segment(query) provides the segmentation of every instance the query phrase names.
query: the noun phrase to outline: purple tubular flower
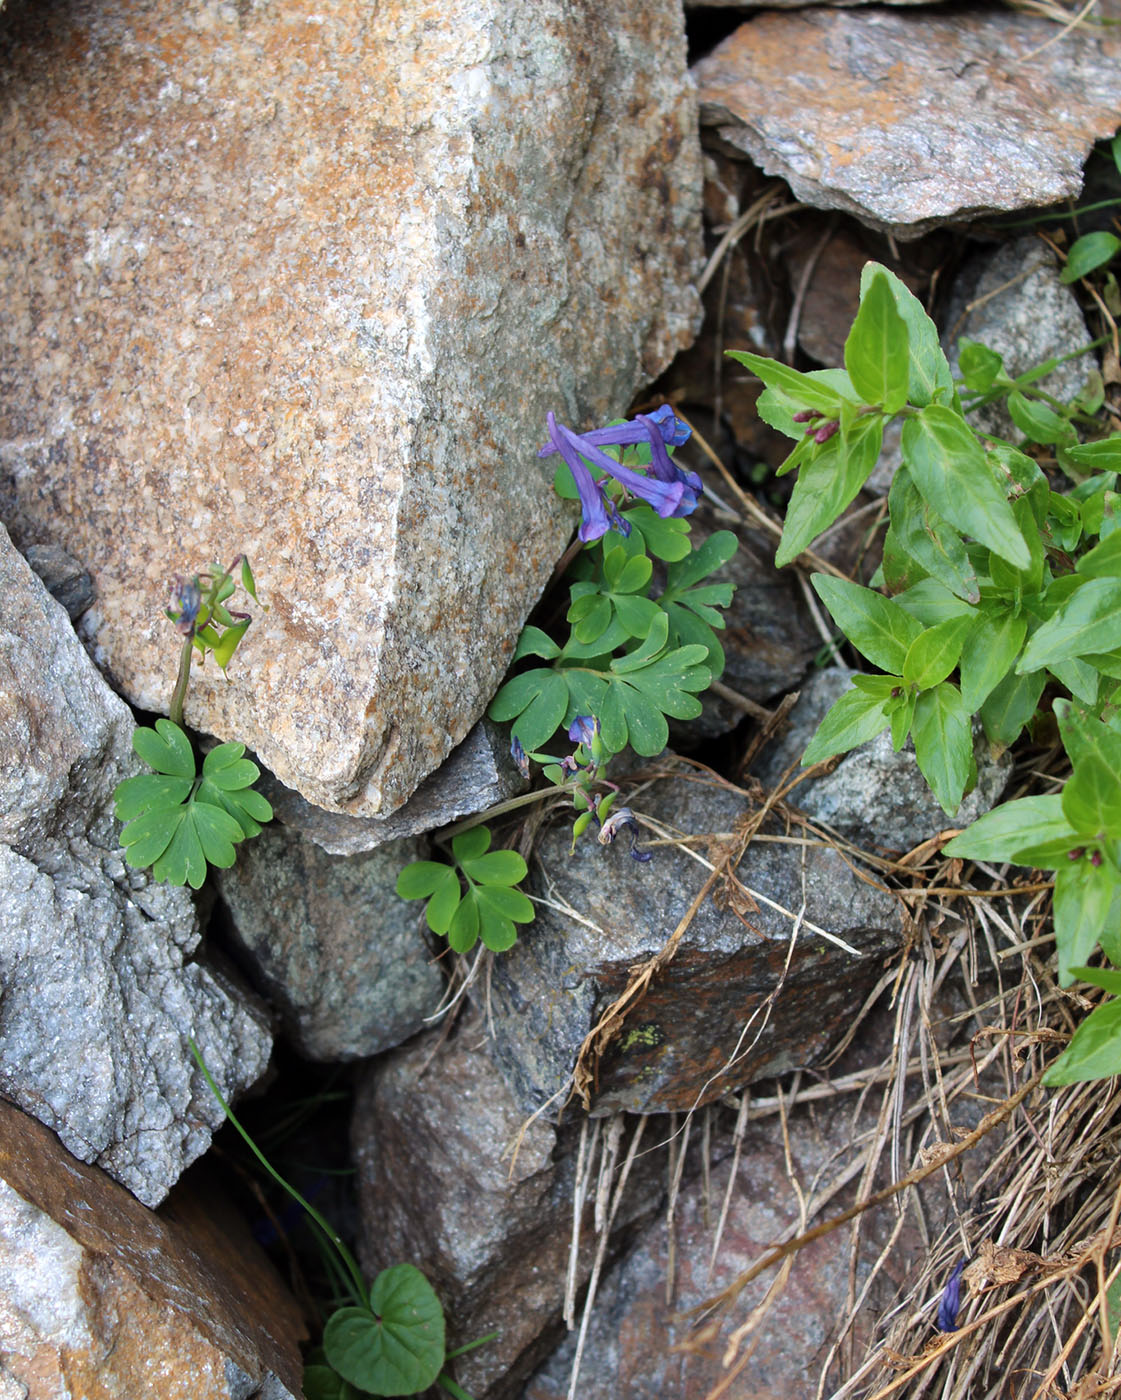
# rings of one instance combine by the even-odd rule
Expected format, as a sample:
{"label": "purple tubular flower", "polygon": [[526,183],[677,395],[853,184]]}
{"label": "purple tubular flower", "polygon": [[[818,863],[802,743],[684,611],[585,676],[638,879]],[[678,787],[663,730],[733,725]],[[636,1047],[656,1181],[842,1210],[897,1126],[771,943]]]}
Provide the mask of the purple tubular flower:
{"label": "purple tubular flower", "polygon": [[[680,513],[678,509],[687,493],[685,485],[679,481],[665,482],[642,475],[619,464],[600,449],[592,445],[562,424],[556,424],[557,437],[566,442],[574,456],[584,456],[621,484],[633,495],[645,501],[664,519]],[[695,508],[696,498],[691,491],[692,503],[688,510]],[[567,452],[564,459],[571,468],[572,463]]]}
{"label": "purple tubular flower", "polygon": [[[679,482],[686,487],[687,493],[675,514],[681,516],[691,513],[696,507],[697,500],[703,489],[700,477],[695,473],[686,471],[676,465],[669,456],[658,426],[652,417],[638,415],[637,421],[647,427],[651,449],[651,475],[661,482]],[[687,503],[691,496],[691,505]]]}
{"label": "purple tubular flower", "polygon": [[528,758],[519,739],[515,735],[511,742],[510,749],[511,755],[522,777],[528,780],[530,776],[530,768]]}
{"label": "purple tubular flower", "polygon": [[[594,447],[623,446],[640,444],[649,441],[648,431],[639,418],[580,435],[584,441]],[[682,446],[691,434],[692,429],[676,417],[671,406],[665,403],[646,417],[656,425],[657,433],[665,445]],[[538,457],[546,457],[558,450],[553,441],[545,444],[538,452]]]}
{"label": "purple tubular flower", "polygon": [[942,1332],[951,1332],[957,1330],[957,1317],[960,1305],[961,1276],[965,1266],[964,1260],[959,1260],[952,1271],[943,1292],[938,1311],[936,1325]]}
{"label": "purple tubular flower", "polygon": [[188,580],[178,576],[172,590],[168,611],[169,615],[176,625],[178,631],[185,636],[192,635],[201,606],[201,591],[198,579]]}
{"label": "purple tubular flower", "polygon": [[568,736],[571,741],[590,747],[599,729],[598,720],[593,716],[578,716],[569,727]]}
{"label": "purple tubular flower", "polygon": [[558,451],[571,471],[580,501],[583,519],[579,531],[579,538],[586,543],[601,538],[611,527],[602,491],[580,456],[561,435],[561,429],[551,412],[547,416],[548,431],[553,446],[551,450]]}
{"label": "purple tubular flower", "polygon": [[600,844],[609,845],[613,843],[620,831],[626,829],[631,837],[631,857],[637,861],[644,863],[651,861],[652,853],[639,851],[637,847],[639,827],[632,810],[624,806],[613,810],[600,825],[600,829],[597,839]]}

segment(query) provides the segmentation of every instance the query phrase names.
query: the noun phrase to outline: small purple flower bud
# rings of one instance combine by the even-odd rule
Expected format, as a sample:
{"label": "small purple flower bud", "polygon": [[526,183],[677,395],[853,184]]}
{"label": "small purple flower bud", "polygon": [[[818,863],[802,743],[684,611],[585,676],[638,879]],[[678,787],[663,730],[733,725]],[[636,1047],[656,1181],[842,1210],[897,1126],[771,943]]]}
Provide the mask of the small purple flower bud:
{"label": "small purple flower bud", "polygon": [[510,751],[511,755],[519,771],[524,779],[528,780],[530,776],[529,760],[519,739],[515,736],[511,740]]}
{"label": "small purple flower bud", "polygon": [[820,417],[820,414],[813,410],[803,410],[791,416],[794,423],[811,423]]}
{"label": "small purple flower bud", "polygon": [[590,747],[599,731],[599,722],[595,716],[578,716],[569,727],[568,736],[571,741]]}
{"label": "small purple flower bud", "polygon": [[815,442],[819,444],[823,444],[829,440],[839,429],[840,425],[839,420],[830,420],[817,429],[812,434]]}
{"label": "small purple flower bud", "polygon": [[952,1271],[943,1292],[937,1315],[936,1325],[942,1332],[951,1332],[957,1330],[957,1317],[960,1306],[961,1277],[965,1266],[964,1260],[959,1260]]}
{"label": "small purple flower bud", "polygon": [[172,590],[168,611],[179,632],[186,636],[193,632],[201,606],[201,592],[198,579],[186,580],[180,576],[176,578]]}
{"label": "small purple flower bud", "polygon": [[1098,868],[1101,866],[1103,858],[1100,850],[1094,850],[1090,856],[1090,863],[1094,868]]}
{"label": "small purple flower bud", "polygon": [[1081,847],[1074,848],[1067,852],[1067,859],[1073,862],[1080,859],[1085,854],[1085,847],[1079,846]]}

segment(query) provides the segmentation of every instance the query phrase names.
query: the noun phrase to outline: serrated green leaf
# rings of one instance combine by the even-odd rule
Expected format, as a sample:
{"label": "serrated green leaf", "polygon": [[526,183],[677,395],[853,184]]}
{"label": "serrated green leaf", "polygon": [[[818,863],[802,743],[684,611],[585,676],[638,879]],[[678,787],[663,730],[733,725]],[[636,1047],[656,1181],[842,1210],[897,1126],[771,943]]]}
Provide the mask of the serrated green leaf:
{"label": "serrated green leaf", "polygon": [[481,919],[476,889],[469,888],[454,912],[447,931],[449,946],[458,953],[465,953],[470,951],[478,940]]}
{"label": "serrated green leaf", "polygon": [[1027,624],[1024,618],[1015,616],[1007,609],[979,612],[975,625],[964,639],[960,661],[961,690],[966,707],[972,712],[979,711],[1002,680],[1012,672],[1026,636]]}
{"label": "serrated green leaf", "polygon": [[1030,637],[1017,667],[1020,674],[1046,667],[1054,668],[1056,664],[1092,653],[1109,651],[1121,645],[1121,578],[1091,578],[1081,584]]}
{"label": "serrated green leaf", "polygon": [[161,774],[141,774],[120,782],[114,790],[115,814],[120,821],[128,821],[144,812],[179,807],[189,797],[193,784],[190,778],[182,778]]}
{"label": "serrated green leaf", "polygon": [[861,295],[868,283],[881,274],[885,277],[899,314],[908,329],[908,358],[909,402],[920,408],[934,402],[950,403],[954,394],[953,379],[949,364],[941,348],[937,330],[918,300],[897,276],[877,263],[869,262],[863,267],[861,279]]}
{"label": "serrated green leaf", "polygon": [[1003,488],[972,430],[957,413],[942,404],[931,404],[903,423],[902,456],[921,495],[929,502],[935,512],[1000,555],[1017,568],[1029,568],[1031,557]]}
{"label": "serrated green leaf", "polygon": [[1111,1000],[1094,1009],[1079,1026],[1066,1049],[1044,1074],[1042,1083],[1052,1087],[1107,1078],[1121,1072],[1121,1000]]}
{"label": "serrated green leaf", "polygon": [[957,665],[964,642],[976,623],[975,617],[954,617],[924,630],[909,647],[903,664],[902,675],[906,686],[926,690],[945,680]]}
{"label": "serrated green leaf", "polygon": [[872,740],[891,723],[886,710],[887,696],[870,695],[855,686],[840,696],[823,718],[802,757],[801,764],[807,766],[821,762],[839,753],[846,752]]}
{"label": "serrated green leaf", "polygon": [[844,346],[844,364],[857,393],[867,404],[880,405],[889,415],[898,412],[907,401],[909,384],[909,340],[907,326],[898,312],[885,270],[879,269],[862,281],[859,309]]}
{"label": "serrated green leaf", "polygon": [[474,880],[486,885],[509,886],[519,883],[527,874],[526,863],[520,854],[511,850],[502,849],[489,852],[474,858],[461,860],[462,869]]}
{"label": "serrated green leaf", "polygon": [[443,1366],[445,1357],[445,1326],[443,1310],[433,1288],[421,1271],[411,1264],[399,1264],[381,1272],[373,1282],[370,1297],[371,1310],[360,1308],[340,1308],[327,1321],[322,1342],[328,1363],[344,1378],[361,1389],[382,1396],[418,1395],[434,1383]]}
{"label": "serrated green leaf", "polygon": [[489,828],[481,824],[457,835],[452,838],[452,847],[455,860],[462,865],[469,860],[477,860],[489,849],[492,838]]}
{"label": "serrated green leaf", "polygon": [[164,717],[155,722],[155,729],[139,727],[133,732],[132,745],[139,757],[157,772],[176,777],[194,779],[196,772],[195,756],[189,740],[181,727]]}
{"label": "serrated green leaf", "polygon": [[462,899],[462,891],[456,871],[452,867],[444,866],[444,873],[436,883],[426,908],[425,915],[428,926],[435,934],[446,935]]}
{"label": "serrated green leaf", "polygon": [[427,897],[433,893],[449,872],[449,867],[443,863],[426,860],[420,860],[409,863],[399,872],[396,883],[396,892],[399,897],[406,900],[413,900]]}
{"label": "serrated green leaf", "polygon": [[917,697],[911,732],[919,768],[943,810],[951,817],[960,806],[973,766],[970,716],[956,687],[946,681],[924,692]]}
{"label": "serrated green leaf", "polygon": [[1091,272],[1111,261],[1121,249],[1121,239],[1104,229],[1082,235],[1071,245],[1065,266],[1060,274],[1060,282],[1070,284],[1086,276]]}
{"label": "serrated green leaf", "polygon": [[814,574],[810,582],[844,634],[868,659],[888,673],[900,675],[909,648],[923,630],[920,624],[896,602],[858,584],[823,574]]}

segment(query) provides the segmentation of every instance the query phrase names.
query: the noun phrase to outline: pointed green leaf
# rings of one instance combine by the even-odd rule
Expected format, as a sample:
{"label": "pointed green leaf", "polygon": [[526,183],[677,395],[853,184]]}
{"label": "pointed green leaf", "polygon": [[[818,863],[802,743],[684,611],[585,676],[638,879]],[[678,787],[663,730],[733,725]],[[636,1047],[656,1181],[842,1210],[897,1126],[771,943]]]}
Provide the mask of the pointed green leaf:
{"label": "pointed green leaf", "polygon": [[815,410],[826,416],[838,416],[842,396],[829,386],[774,359],[743,351],[727,351],[726,354],[746,367],[768,387],[776,389],[805,408]]}
{"label": "pointed green leaf", "polygon": [[250,619],[245,619],[227,627],[213,651],[214,659],[221,670],[226,670],[234,654],[250,625]]}
{"label": "pointed green leaf", "polygon": [[923,631],[912,643],[907,652],[902,671],[903,680],[907,687],[917,687],[920,691],[927,690],[945,680],[957,665],[964,641],[975,626],[976,618],[969,616],[951,618]]}
{"label": "pointed green leaf", "polygon": [[802,465],[787,509],[782,536],[775,558],[776,566],[781,567],[798,557],[851,503],[876,465],[882,444],[883,420],[878,414],[855,419],[848,429],[843,429],[816,450],[814,456]]}
{"label": "pointed green leaf", "polygon": [[1077,843],[1077,836],[1063,815],[1060,796],[1055,795],[1022,798],[1003,803],[982,816],[942,848],[945,855],[987,862],[1026,864],[1025,853],[1040,847],[1061,846],[1061,859],[1065,859],[1065,852]]}
{"label": "pointed green leaf", "polygon": [[[891,532],[896,546],[927,575],[937,580],[959,597],[972,603],[979,601],[977,577],[959,532],[936,512],[918,491],[907,468],[901,465],[896,472],[889,491],[889,508],[891,519]],[[885,573],[887,568],[885,543]]]}
{"label": "pointed green leaf", "polygon": [[992,743],[1006,748],[1016,739],[1035,713],[1046,681],[1045,672],[1040,671],[1025,675],[1010,674],[1000,681],[982,704],[980,714],[986,738]]}
{"label": "pointed green leaf", "polygon": [[841,695],[823,718],[801,759],[801,765],[808,766],[821,762],[836,754],[848,751],[872,740],[889,725],[890,721],[885,709],[886,698],[867,694],[855,686]]}
{"label": "pointed green leaf", "polygon": [[1116,876],[1106,864],[1096,867],[1084,857],[1057,868],[1052,906],[1061,986],[1070,986],[1075,980],[1074,968],[1085,964],[1097,943],[1106,918],[1110,911],[1116,887]]}
{"label": "pointed green leaf", "polygon": [[1031,557],[1003,488],[972,430],[957,413],[941,404],[932,404],[904,422],[902,438],[903,458],[919,491],[937,513],[967,535],[971,535],[1020,569],[1030,566]]}
{"label": "pointed green leaf", "polygon": [[972,712],[979,711],[1001,681],[1012,672],[1026,636],[1027,624],[1024,618],[1014,616],[1008,609],[979,612],[976,623],[963,642],[960,663],[961,690],[966,707]]}
{"label": "pointed green leaf", "polygon": [[823,574],[814,574],[810,581],[844,634],[868,659],[888,673],[900,674],[909,648],[923,630],[920,624],[896,602],[858,584]]}
{"label": "pointed green leaf", "polygon": [[1008,394],[1007,405],[1009,415],[1017,428],[1029,442],[1048,445],[1077,441],[1076,433],[1068,419],[1061,416],[1045,404],[1037,400],[1027,398],[1017,389]]}
{"label": "pointed green leaf", "polygon": [[1121,1000],[1111,1000],[1095,1008],[1077,1029],[1069,1044],[1062,1054],[1048,1069],[1043,1078],[1043,1084],[1054,1087],[1112,1077],[1121,1072]]}
{"label": "pointed green leaf", "polygon": [[1073,773],[1064,786],[1061,796],[1064,815],[1077,832],[1089,838],[1121,834],[1121,772],[1095,754],[1086,754],[1075,765]]}
{"label": "pointed green leaf", "polygon": [[1092,653],[1109,651],[1121,645],[1121,578],[1091,578],[1077,588],[1029,638],[1017,668],[1021,674]]}
{"label": "pointed green leaf", "polygon": [[1060,274],[1060,282],[1071,284],[1112,260],[1121,249],[1121,239],[1108,231],[1100,230],[1083,235],[1071,245],[1065,266]]}
{"label": "pointed green leaf", "polygon": [[862,280],[860,307],[844,346],[844,364],[857,394],[868,404],[881,406],[889,415],[898,412],[907,401],[909,384],[909,351],[907,326],[898,312],[885,271],[881,269]]}
{"label": "pointed green leaf", "polygon": [[877,263],[869,262],[864,267],[861,278],[861,296],[872,281],[882,275],[886,280],[897,310],[908,330],[909,402],[921,408],[934,402],[950,403],[954,395],[953,379],[949,364],[941,348],[937,330],[918,300],[897,276]]}
{"label": "pointed green leaf", "polygon": [[960,337],[958,343],[958,362],[960,371],[966,387],[973,392],[985,393],[1003,371],[1003,360],[1000,354],[985,346],[966,337]]}
{"label": "pointed green leaf", "polygon": [[1067,448],[1065,455],[1079,465],[1093,470],[1106,471],[1121,471],[1121,434],[1114,434],[1107,438]]}
{"label": "pointed green leaf", "polygon": [[973,762],[970,717],[957,688],[946,681],[932,689],[923,691],[917,698],[911,732],[919,768],[944,811],[951,816],[957,811],[971,775]]}

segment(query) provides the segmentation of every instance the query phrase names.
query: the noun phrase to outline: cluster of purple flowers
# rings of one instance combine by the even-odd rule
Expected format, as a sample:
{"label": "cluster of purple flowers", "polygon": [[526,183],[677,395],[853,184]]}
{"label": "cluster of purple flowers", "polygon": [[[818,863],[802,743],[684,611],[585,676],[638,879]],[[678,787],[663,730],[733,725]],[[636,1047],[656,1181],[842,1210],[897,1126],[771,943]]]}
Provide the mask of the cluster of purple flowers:
{"label": "cluster of purple flowers", "polygon": [[[584,543],[599,539],[612,527],[625,536],[631,529],[588,466],[589,461],[623,486],[628,493],[648,503],[662,518],[687,516],[695,510],[703,487],[698,475],[675,466],[666,446],[681,446],[692,430],[677,418],[668,404],[647,415],[640,414],[624,423],[579,435],[547,414],[549,440],[538,452],[539,458],[559,453],[573,475],[583,514],[579,535]],[[652,454],[647,475],[623,466],[602,450],[609,446],[632,446],[648,443]]]}

